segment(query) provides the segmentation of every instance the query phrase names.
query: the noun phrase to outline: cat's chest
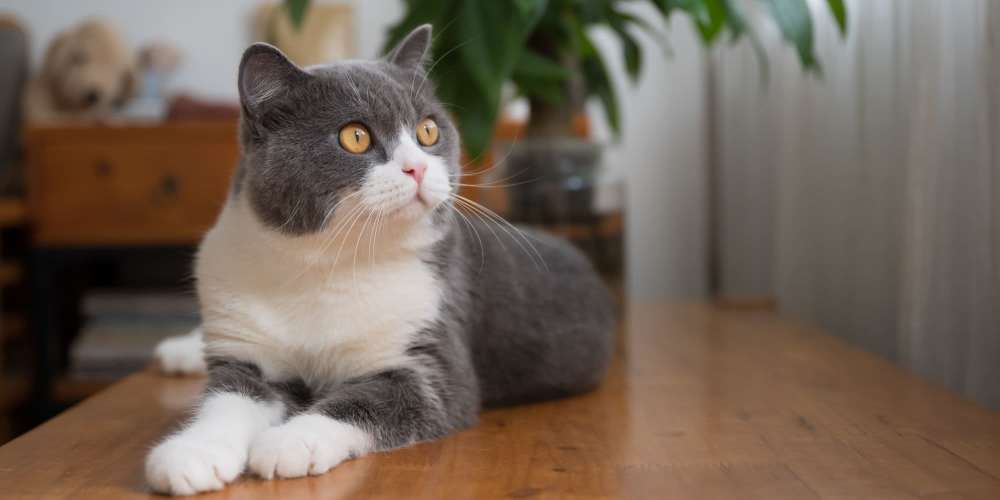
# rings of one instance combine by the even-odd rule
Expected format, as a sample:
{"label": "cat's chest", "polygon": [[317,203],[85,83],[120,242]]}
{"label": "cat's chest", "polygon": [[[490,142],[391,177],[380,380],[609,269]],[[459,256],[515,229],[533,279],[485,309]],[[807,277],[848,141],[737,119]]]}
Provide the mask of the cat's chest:
{"label": "cat's chest", "polygon": [[[243,269],[227,269],[227,276],[244,275],[245,279],[226,280],[218,297],[202,297],[205,308],[206,335],[211,349],[254,362],[272,379],[302,378],[319,382],[340,380],[405,363],[407,350],[417,334],[437,318],[441,293],[439,282],[426,264],[415,258],[340,268],[335,273],[324,267],[309,269],[283,269],[281,263],[241,262]],[[213,344],[213,332],[222,332]]]}

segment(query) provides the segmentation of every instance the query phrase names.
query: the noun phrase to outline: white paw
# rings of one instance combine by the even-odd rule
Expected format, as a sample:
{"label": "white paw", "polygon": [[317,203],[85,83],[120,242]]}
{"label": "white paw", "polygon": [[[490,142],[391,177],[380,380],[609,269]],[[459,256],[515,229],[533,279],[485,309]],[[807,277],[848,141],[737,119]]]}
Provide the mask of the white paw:
{"label": "white paw", "polygon": [[246,461],[246,454],[219,442],[196,439],[182,436],[175,436],[160,444],[151,451],[146,461],[146,480],[155,492],[174,495],[191,495],[202,492],[220,490],[228,483],[236,479],[243,471]]}
{"label": "white paw", "polygon": [[322,474],[353,455],[358,456],[369,451],[371,447],[368,434],[354,426],[317,415],[303,415],[294,418],[279,426],[268,429],[259,435],[251,446],[249,457],[249,469],[261,477],[271,479],[275,477],[290,478]]}
{"label": "white paw", "polygon": [[167,338],[159,343],[155,350],[155,356],[158,361],[163,372],[169,374],[201,374],[207,372],[207,367],[204,357],[203,349],[204,345],[202,332],[199,327],[189,334]]}

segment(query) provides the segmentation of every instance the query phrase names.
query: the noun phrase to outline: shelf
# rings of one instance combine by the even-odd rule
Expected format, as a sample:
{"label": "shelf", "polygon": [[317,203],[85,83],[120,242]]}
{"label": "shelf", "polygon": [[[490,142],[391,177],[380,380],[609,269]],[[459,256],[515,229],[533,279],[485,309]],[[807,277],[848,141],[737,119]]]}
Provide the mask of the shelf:
{"label": "shelf", "polygon": [[549,233],[570,239],[581,239],[590,238],[595,236],[605,238],[618,237],[623,235],[624,227],[624,220],[621,212],[602,216],[597,219],[594,224],[570,223],[560,223],[528,225],[542,229]]}
{"label": "shelf", "polygon": [[0,262],[0,288],[10,286],[20,281],[22,274],[22,270],[19,264],[12,262]]}
{"label": "shelf", "polygon": [[0,414],[7,413],[10,409],[20,405],[26,400],[30,389],[30,385],[27,378],[23,377],[9,376],[11,377],[0,376]]}
{"label": "shelf", "polygon": [[18,339],[23,337],[26,330],[26,322],[20,314],[12,313],[8,313],[0,316],[0,342],[6,342],[12,340]]}
{"label": "shelf", "polygon": [[0,228],[15,226],[23,224],[26,220],[27,209],[23,200],[15,198],[0,198]]}

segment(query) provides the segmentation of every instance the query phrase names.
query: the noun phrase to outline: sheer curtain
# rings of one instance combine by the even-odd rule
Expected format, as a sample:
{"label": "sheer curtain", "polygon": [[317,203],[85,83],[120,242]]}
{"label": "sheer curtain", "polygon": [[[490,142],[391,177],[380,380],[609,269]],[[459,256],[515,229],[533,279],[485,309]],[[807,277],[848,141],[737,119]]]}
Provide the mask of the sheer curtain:
{"label": "sheer curtain", "polygon": [[767,48],[771,55],[770,80],[764,84],[748,46],[713,53],[717,90],[714,142],[719,149],[717,169],[721,285],[723,295],[774,295],[782,312],[817,325],[990,406],[1000,408],[1000,2],[992,0],[850,1],[850,34],[842,41],[825,11],[816,4],[818,51],[825,70],[821,79],[801,75],[793,55],[775,44]]}

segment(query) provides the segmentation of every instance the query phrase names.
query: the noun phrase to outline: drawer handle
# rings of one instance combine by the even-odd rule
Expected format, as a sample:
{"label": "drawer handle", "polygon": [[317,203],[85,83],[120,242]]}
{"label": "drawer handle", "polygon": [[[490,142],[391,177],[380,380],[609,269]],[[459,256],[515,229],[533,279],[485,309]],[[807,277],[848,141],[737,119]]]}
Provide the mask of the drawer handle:
{"label": "drawer handle", "polygon": [[177,178],[172,175],[168,175],[163,178],[160,184],[160,189],[161,193],[165,196],[171,197],[176,195],[179,190],[179,182]]}
{"label": "drawer handle", "polygon": [[110,175],[112,167],[110,163],[105,160],[100,160],[95,166],[95,174],[99,177],[105,177]]}

